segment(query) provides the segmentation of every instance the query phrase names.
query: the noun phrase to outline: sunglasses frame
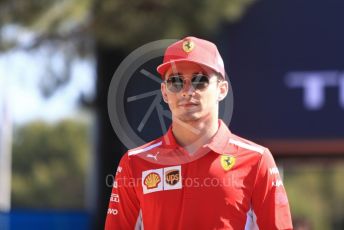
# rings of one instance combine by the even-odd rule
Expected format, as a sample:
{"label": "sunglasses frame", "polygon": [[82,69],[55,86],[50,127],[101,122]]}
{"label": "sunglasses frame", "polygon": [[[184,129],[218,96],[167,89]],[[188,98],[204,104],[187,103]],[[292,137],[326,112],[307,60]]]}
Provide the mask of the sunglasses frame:
{"label": "sunglasses frame", "polygon": [[[177,93],[181,92],[184,88],[186,84],[186,81],[190,81],[190,84],[194,91],[195,90],[201,91],[206,89],[209,85],[211,81],[211,77],[209,77],[209,75],[201,73],[198,74],[193,74],[191,79],[187,79],[182,75],[178,74],[169,76],[164,82],[168,91],[173,93]],[[172,78],[180,78],[182,83],[182,87],[179,89],[171,90],[171,87],[168,87],[169,84],[174,84],[172,83],[168,83],[168,81]],[[209,80],[208,81],[204,83],[207,84],[203,87],[199,88],[193,84],[194,79],[199,79],[203,77],[205,77]],[[218,76],[216,76],[217,80],[217,82],[221,82],[221,79],[218,78]]]}

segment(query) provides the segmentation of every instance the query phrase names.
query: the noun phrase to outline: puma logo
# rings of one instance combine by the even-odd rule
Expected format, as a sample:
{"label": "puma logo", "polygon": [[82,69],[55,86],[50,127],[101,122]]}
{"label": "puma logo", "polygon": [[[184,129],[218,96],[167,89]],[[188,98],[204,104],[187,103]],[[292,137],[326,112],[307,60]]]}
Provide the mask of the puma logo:
{"label": "puma logo", "polygon": [[159,153],[158,151],[155,155],[151,154],[149,154],[145,155],[149,158],[154,158],[157,162],[157,156]]}

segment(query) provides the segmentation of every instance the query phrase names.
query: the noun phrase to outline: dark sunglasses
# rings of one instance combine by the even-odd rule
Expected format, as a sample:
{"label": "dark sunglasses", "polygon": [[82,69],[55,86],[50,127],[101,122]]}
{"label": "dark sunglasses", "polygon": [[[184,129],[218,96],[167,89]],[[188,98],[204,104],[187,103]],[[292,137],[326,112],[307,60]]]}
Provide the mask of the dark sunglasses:
{"label": "dark sunglasses", "polygon": [[[171,92],[176,93],[180,92],[184,87],[186,84],[186,80],[183,76],[179,75],[172,75],[166,80],[165,81],[167,89]],[[207,88],[210,82],[210,80],[208,76],[203,74],[194,74],[192,78],[191,79],[191,85],[194,90],[203,90]]]}

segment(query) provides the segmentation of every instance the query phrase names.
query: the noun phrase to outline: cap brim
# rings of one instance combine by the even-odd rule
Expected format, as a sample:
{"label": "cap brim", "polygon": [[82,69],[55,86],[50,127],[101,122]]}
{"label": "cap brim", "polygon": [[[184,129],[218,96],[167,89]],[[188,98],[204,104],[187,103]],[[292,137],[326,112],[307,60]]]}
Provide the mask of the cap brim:
{"label": "cap brim", "polygon": [[[177,60],[170,61],[162,64],[157,67],[157,71],[161,76],[163,79],[166,72],[169,68],[171,68],[173,62],[175,64],[183,62],[189,62],[201,65],[206,67],[214,71],[214,72],[219,73],[219,72],[212,67],[206,64],[201,62],[197,62],[187,59],[175,59]],[[222,75],[221,72],[220,74]]]}

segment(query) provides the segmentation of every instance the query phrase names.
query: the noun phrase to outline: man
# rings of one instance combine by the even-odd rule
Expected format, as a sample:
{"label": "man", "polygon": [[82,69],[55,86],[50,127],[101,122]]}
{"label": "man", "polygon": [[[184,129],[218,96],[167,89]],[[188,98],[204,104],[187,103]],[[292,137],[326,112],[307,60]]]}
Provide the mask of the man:
{"label": "man", "polygon": [[164,136],[135,149],[129,150],[122,158],[117,171],[109,206],[105,229],[146,229],[150,230],[167,229],[279,229],[292,229],[291,218],[287,196],[271,153],[264,147],[232,134],[222,120],[218,119],[219,102],[226,97],[228,90],[228,83],[225,79],[225,71],[222,59],[214,43],[193,37],[187,37],[167,47],[163,62],[157,69],[164,81],[161,85],[161,90],[164,101],[168,104],[172,114],[172,125]]}

